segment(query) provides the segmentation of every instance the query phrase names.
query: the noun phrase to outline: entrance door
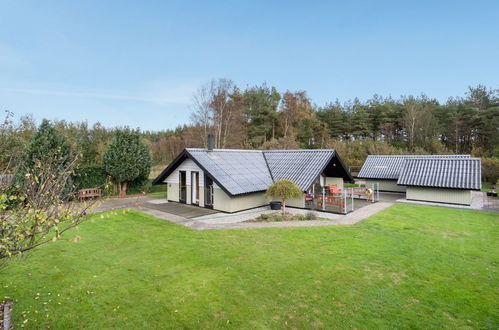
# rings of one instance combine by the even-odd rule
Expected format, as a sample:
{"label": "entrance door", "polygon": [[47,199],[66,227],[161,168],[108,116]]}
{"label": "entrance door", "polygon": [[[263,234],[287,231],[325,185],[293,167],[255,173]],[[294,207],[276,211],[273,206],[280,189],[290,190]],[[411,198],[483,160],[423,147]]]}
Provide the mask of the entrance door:
{"label": "entrance door", "polygon": [[199,203],[199,172],[191,172],[191,204],[196,205],[200,204]]}
{"label": "entrance door", "polygon": [[205,199],[204,204],[206,208],[213,208],[213,180],[205,174],[204,177],[205,177],[204,194]]}
{"label": "entrance door", "polygon": [[179,171],[179,202],[182,203],[186,203],[186,193],[187,189],[186,180],[186,172],[184,171]]}

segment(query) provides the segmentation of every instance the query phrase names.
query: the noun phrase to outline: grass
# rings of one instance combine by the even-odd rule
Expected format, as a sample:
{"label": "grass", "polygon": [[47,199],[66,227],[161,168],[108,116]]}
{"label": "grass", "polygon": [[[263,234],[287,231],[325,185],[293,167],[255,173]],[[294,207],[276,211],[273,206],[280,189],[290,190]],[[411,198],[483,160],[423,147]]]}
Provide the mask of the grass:
{"label": "grass", "polygon": [[161,198],[165,199],[167,198],[167,194],[166,191],[157,191],[155,192],[151,192],[147,194],[148,197],[153,198]]}
{"label": "grass", "polygon": [[495,189],[495,185],[494,184],[486,183],[482,183],[482,187],[481,191],[484,192],[489,192]]}
{"label": "grass", "polygon": [[150,187],[149,185],[147,196],[151,198],[167,198],[167,189],[166,185],[151,185]]}
{"label": "grass", "polygon": [[197,231],[136,212],[115,211],[96,216],[58,241],[37,249],[25,259],[10,263],[0,274],[0,296],[14,299],[14,323],[29,328],[76,328],[95,329],[118,328],[313,328],[498,328],[498,214],[410,205],[396,205],[356,225],[300,228],[277,228],[213,231]]}

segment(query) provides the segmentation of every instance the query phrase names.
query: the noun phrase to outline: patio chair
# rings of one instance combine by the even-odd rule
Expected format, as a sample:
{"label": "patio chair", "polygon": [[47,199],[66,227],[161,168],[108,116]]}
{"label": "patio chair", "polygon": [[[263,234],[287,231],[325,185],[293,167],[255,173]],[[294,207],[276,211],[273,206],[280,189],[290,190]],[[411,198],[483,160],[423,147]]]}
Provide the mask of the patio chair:
{"label": "patio chair", "polygon": [[307,207],[311,207],[313,205],[314,199],[314,195],[312,194],[304,194],[304,199],[306,208]]}
{"label": "patio chair", "polygon": [[329,192],[334,195],[341,194],[341,192],[339,188],[335,185],[330,185],[329,187],[328,185]]}

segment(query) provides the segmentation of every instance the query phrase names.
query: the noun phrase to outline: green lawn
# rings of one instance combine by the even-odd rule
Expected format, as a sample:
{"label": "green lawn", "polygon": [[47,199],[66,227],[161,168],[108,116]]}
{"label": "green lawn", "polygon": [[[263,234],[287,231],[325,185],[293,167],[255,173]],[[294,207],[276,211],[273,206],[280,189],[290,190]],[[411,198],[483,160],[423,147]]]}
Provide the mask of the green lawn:
{"label": "green lawn", "polygon": [[498,301],[499,219],[497,214],[409,205],[396,205],[354,226],[207,231],[196,231],[136,212],[114,212],[96,216],[58,241],[35,250],[28,258],[9,264],[0,274],[0,296],[15,299],[14,324],[32,328],[133,328],[138,329],[161,328],[330,328],[495,328],[499,326]]}
{"label": "green lawn", "polygon": [[151,192],[147,194],[148,197],[153,198],[162,198],[166,199],[167,196],[166,191],[157,191],[155,192]]}
{"label": "green lawn", "polygon": [[162,198],[166,199],[167,197],[167,190],[166,185],[155,185],[149,187],[147,196],[151,198]]}

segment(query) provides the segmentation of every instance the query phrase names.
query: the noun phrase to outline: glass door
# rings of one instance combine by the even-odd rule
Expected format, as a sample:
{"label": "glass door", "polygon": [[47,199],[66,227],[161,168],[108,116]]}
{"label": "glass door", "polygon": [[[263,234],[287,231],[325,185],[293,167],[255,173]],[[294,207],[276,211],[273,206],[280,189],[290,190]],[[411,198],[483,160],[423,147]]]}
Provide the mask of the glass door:
{"label": "glass door", "polygon": [[204,192],[205,201],[204,203],[206,208],[213,208],[213,180],[205,174],[204,177],[205,177],[205,181]]}
{"label": "glass door", "polygon": [[191,172],[191,204],[196,205],[200,204],[199,203],[199,172]]}
{"label": "glass door", "polygon": [[187,189],[186,182],[186,172],[184,171],[179,171],[179,202],[184,203],[186,203],[186,193]]}

